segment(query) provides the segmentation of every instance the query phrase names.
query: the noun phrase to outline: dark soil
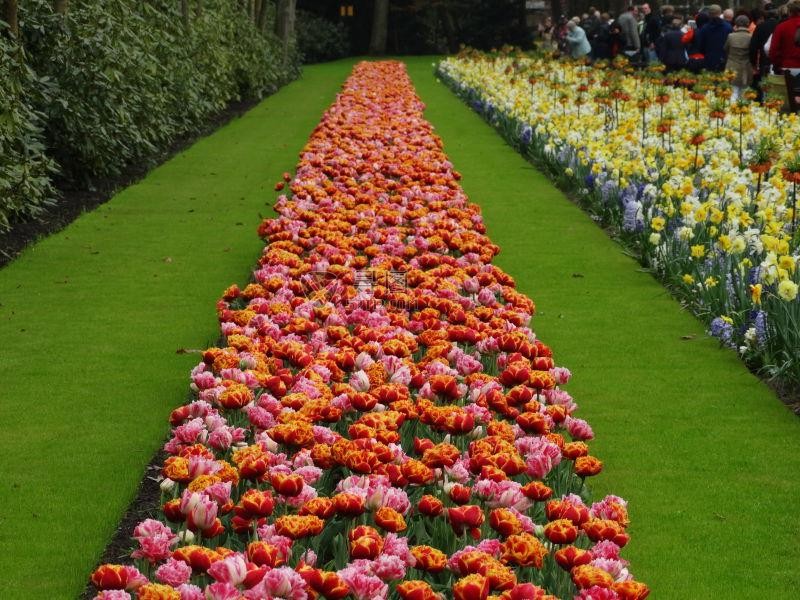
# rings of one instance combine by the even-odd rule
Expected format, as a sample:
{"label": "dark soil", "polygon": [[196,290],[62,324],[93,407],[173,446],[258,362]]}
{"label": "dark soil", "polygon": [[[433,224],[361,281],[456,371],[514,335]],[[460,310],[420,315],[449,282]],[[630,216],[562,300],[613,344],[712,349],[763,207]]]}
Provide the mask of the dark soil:
{"label": "dark soil", "polygon": [[14,260],[27,246],[41,238],[62,230],[82,214],[90,211],[108,201],[118,191],[140,180],[151,170],[190,146],[199,139],[208,135],[230,121],[241,116],[257,104],[259,100],[249,100],[231,102],[227,108],[210,119],[196,131],[178,138],[159,154],[143,161],[128,165],[119,176],[91,181],[91,187],[79,187],[66,181],[55,181],[60,195],[56,204],[35,220],[20,221],[13,224],[10,232],[0,233],[0,269]]}
{"label": "dark soil", "polygon": [[[97,566],[107,563],[116,564],[131,564],[130,554],[137,544],[132,538],[134,528],[142,521],[148,518],[157,518],[161,493],[158,477],[162,466],[167,456],[163,450],[159,450],[153,457],[145,469],[144,477],[140,483],[136,496],[125,512],[116,529],[109,543],[101,556]],[[92,600],[98,592],[88,580],[86,587],[82,596],[82,600]],[[91,573],[86,573],[88,578]]]}

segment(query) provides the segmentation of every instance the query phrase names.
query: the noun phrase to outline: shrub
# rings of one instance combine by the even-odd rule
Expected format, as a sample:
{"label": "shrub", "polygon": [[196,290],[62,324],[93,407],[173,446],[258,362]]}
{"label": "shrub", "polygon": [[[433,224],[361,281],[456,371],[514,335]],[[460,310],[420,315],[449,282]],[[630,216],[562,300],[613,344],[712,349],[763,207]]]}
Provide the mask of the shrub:
{"label": "shrub", "polygon": [[195,130],[208,116],[221,110],[232,100],[262,97],[297,75],[297,60],[293,55],[284,69],[279,40],[271,33],[261,34],[237,3],[226,0],[205,0],[203,14],[193,17],[189,32],[184,30],[177,2],[166,0],[137,1],[101,0],[73,2],[66,16],[54,14],[49,0],[31,0],[23,14],[23,32],[35,70],[52,78],[57,88],[56,99],[41,106],[47,117],[47,139],[54,155],[70,178],[114,176],[127,164],[153,155],[177,136]]}
{"label": "shrub", "polygon": [[311,12],[298,10],[296,17],[296,34],[298,50],[304,63],[312,63],[333,60],[347,56],[350,52],[350,44],[347,28],[341,23],[334,23]]}
{"label": "shrub", "polygon": [[55,164],[45,153],[41,116],[32,108],[31,99],[38,96],[41,103],[46,97],[47,87],[26,64],[22,47],[9,40],[0,32],[0,231],[8,229],[12,220],[21,217],[35,217],[46,206],[52,203],[54,192],[49,178],[55,169]]}

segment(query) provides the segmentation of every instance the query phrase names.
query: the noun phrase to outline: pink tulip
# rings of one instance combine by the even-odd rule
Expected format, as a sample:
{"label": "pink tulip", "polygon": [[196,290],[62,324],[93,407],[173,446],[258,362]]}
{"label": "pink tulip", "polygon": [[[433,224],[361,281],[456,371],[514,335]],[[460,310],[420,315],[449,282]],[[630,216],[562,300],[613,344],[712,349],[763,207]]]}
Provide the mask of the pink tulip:
{"label": "pink tulip", "polygon": [[181,585],[189,582],[192,574],[192,569],[188,564],[183,561],[170,558],[157,569],[155,575],[160,582],[173,587],[177,587]]}

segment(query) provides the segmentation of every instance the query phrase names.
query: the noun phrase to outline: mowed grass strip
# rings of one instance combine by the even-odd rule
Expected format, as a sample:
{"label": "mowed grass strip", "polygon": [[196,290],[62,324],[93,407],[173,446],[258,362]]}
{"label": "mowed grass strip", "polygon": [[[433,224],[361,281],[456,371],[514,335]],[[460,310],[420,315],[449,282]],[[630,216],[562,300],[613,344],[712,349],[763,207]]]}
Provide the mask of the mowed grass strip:
{"label": "mowed grass strip", "polygon": [[245,283],[263,245],[255,234],[260,214],[268,214],[275,197],[274,183],[297,163],[297,155],[352,67],[352,60],[305,68],[302,79],[284,88],[251,111],[185,151],[58,234],[41,241],[0,272],[0,417],[4,433],[0,437],[0,574],[3,598],[76,598],[135,493],[146,464],[168,433],[168,413],[185,400],[189,369],[199,360],[196,354],[175,354],[179,348],[202,349],[218,337],[214,306],[224,288],[234,282]]}
{"label": "mowed grass strip", "polygon": [[431,57],[406,60],[419,95],[427,105],[426,117],[434,124],[472,202],[481,205],[490,237],[502,250],[496,261],[536,303],[535,331],[553,348],[557,363],[573,369],[574,379],[567,387],[580,405],[579,415],[591,422],[597,438],[589,447],[606,463],[606,470],[591,482],[595,499],[612,492],[630,500],[632,542],[623,554],[632,561],[632,573],[653,587],[653,598],[794,598],[800,585],[800,514],[797,509],[800,466],[800,420],[786,409],[769,389],[746,370],[735,355],[707,337],[700,322],[682,310],[664,289],[583,213],[432,75]]}

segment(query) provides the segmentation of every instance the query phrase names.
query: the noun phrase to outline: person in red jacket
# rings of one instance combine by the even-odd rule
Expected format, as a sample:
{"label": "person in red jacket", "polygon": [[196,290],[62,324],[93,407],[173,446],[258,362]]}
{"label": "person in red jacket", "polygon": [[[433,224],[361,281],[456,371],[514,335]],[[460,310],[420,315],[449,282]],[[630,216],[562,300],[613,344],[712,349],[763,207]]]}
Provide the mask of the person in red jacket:
{"label": "person in red jacket", "polygon": [[773,33],[770,45],[769,58],[776,73],[781,73],[783,69],[800,69],[800,41],[797,37],[800,26],[800,0],[790,0],[787,5],[789,18],[777,25]]}

